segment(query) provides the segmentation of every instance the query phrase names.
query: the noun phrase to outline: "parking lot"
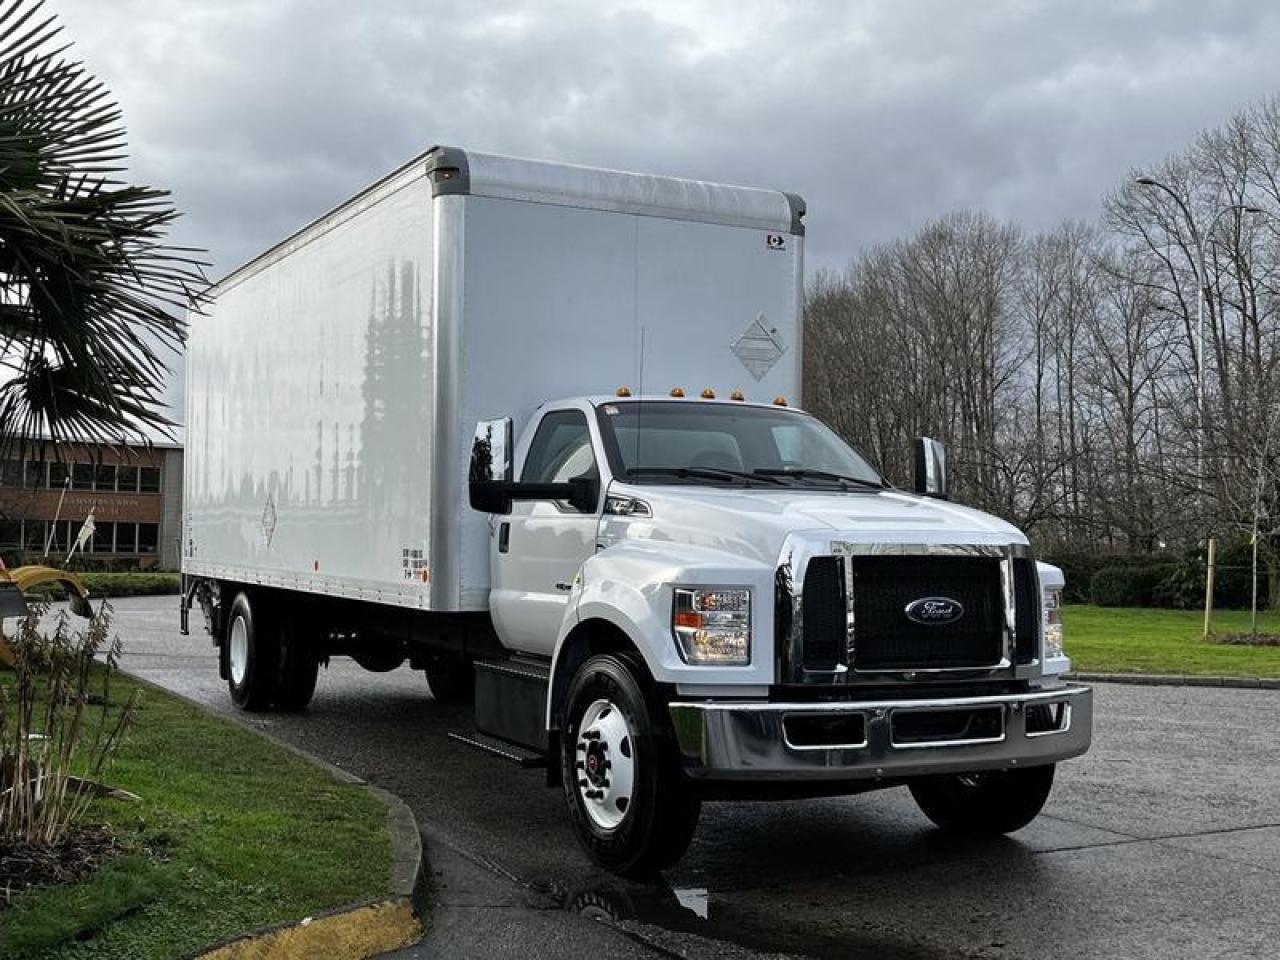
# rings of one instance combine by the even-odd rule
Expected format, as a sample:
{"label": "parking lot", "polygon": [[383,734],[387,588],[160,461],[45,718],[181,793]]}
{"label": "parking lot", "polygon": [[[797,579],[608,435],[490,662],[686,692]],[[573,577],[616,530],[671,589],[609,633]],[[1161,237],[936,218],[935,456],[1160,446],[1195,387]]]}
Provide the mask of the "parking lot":
{"label": "parking lot", "polygon": [[[405,668],[378,676],[339,660],[321,675],[316,697],[305,715],[252,715],[251,724],[401,796],[416,811],[437,885],[428,942],[406,956],[612,956],[745,957],[782,955],[854,958],[1029,957],[1280,957],[1280,691],[1104,685],[1098,687],[1094,750],[1063,766],[1045,813],[1027,829],[1000,842],[964,843],[940,837],[901,789],[849,798],[798,802],[707,805],[690,853],[657,887],[626,883],[593,868],[579,851],[565,818],[559,791],[545,789],[542,771],[525,771],[450,740],[447,733],[470,728],[467,711],[434,704],[422,676]],[[223,712],[232,711],[204,631],[178,635],[176,597],[116,600],[117,629],[125,641],[125,669]]]}

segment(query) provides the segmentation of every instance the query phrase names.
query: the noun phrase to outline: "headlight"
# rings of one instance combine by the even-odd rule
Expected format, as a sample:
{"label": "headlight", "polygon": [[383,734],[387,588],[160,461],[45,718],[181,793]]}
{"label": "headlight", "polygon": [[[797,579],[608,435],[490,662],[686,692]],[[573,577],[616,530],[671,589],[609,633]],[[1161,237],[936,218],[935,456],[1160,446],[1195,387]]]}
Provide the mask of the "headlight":
{"label": "headlight", "polygon": [[750,663],[751,610],[751,593],[749,589],[715,589],[675,588],[673,608],[673,633],[682,657],[687,663],[701,665],[746,665]]}
{"label": "headlight", "polygon": [[1061,617],[1061,589],[1051,589],[1043,592],[1043,602],[1044,619],[1043,628],[1043,659],[1059,658],[1065,656],[1063,645],[1063,627]]}

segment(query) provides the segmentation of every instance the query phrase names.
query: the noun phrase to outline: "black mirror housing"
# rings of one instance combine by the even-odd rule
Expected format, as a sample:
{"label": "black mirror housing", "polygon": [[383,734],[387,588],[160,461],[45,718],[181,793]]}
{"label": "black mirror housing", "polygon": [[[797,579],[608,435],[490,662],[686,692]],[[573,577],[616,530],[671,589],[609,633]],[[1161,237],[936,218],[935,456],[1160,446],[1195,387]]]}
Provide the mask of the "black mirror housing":
{"label": "black mirror housing", "polygon": [[566,501],[575,509],[584,513],[594,513],[598,505],[600,492],[600,483],[597,477],[583,475],[562,483],[531,483],[494,480],[471,480],[469,484],[470,507],[482,512],[494,514],[509,514],[514,500],[533,500]]}
{"label": "black mirror housing", "polygon": [[583,513],[594,513],[598,505],[600,484],[597,477],[584,475],[571,478],[568,485],[571,489],[570,495],[567,499],[571,506]]}
{"label": "black mirror housing", "polygon": [[469,501],[472,508],[480,512],[504,515],[511,513],[512,497],[509,489],[512,485],[509,481],[497,480],[473,480],[469,481]]}

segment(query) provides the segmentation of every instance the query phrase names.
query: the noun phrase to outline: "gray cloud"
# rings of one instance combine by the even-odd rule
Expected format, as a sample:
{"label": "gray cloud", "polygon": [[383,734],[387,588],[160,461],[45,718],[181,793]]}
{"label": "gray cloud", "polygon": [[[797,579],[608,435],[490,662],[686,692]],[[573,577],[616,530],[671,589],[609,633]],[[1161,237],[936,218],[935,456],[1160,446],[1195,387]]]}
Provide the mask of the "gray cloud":
{"label": "gray cloud", "polygon": [[1049,0],[641,3],[546,0],[536,3],[351,0],[54,0],[80,55],[110,86],[126,111],[136,177],[171,188],[186,215],[176,238],[209,249],[219,276],[429,144],[443,142],[499,152],[790,189],[809,200],[809,268],[837,268],[870,244],[893,238],[952,208],[977,207],[1033,228],[1098,212],[1101,197],[1134,167],[1154,163],[1243,106],[1277,91],[1273,52],[1280,47],[1280,8],[1250,0]]}

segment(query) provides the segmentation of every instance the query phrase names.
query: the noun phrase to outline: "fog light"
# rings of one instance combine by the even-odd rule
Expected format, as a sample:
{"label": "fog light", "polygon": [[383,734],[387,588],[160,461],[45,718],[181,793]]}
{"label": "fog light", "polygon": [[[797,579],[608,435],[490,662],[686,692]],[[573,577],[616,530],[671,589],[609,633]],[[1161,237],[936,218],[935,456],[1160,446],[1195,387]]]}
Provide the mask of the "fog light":
{"label": "fog light", "polygon": [[751,594],[749,589],[717,589],[675,588],[673,607],[673,633],[682,657],[687,663],[699,665],[748,665],[750,661],[750,616]]}

